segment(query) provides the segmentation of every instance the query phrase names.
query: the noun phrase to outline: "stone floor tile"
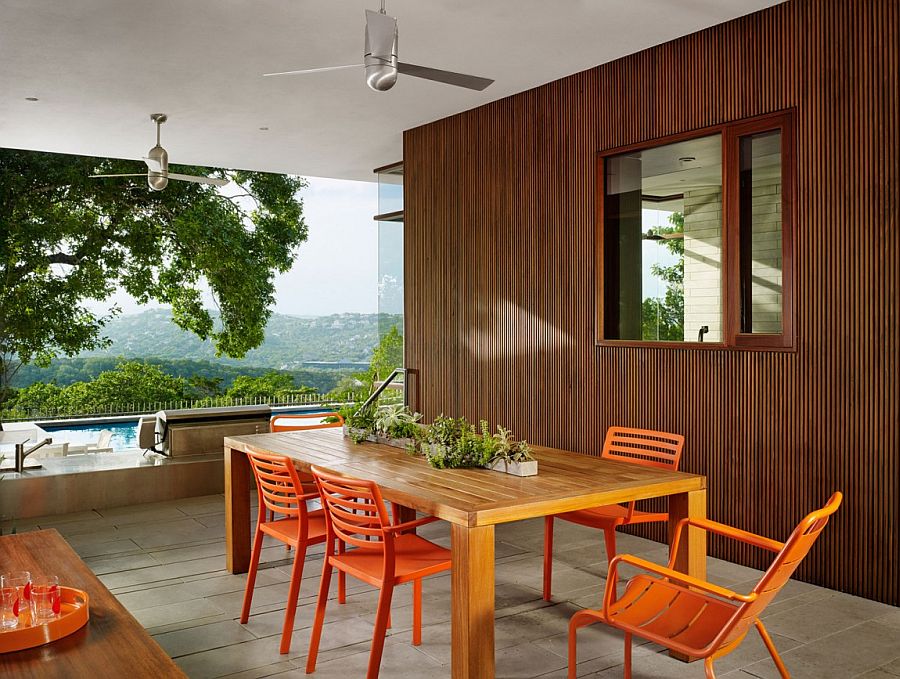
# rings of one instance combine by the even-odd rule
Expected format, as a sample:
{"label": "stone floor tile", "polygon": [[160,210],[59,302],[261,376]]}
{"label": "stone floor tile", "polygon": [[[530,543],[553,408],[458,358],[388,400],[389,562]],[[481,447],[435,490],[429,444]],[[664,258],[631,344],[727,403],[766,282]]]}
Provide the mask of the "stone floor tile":
{"label": "stone floor tile", "polygon": [[151,555],[143,552],[133,553],[133,554],[89,558],[84,561],[96,575],[103,575],[142,568],[161,565]]}
{"label": "stone floor tile", "polygon": [[[784,662],[794,679],[845,679],[882,666],[900,656],[900,639],[895,628],[868,621],[781,653]],[[761,661],[742,668],[762,679],[778,679],[780,675],[772,661]]]}
{"label": "stone floor tile", "polygon": [[252,634],[235,621],[230,621],[212,623],[172,632],[158,634],[153,637],[167,653],[173,658],[231,645],[254,639]]}
{"label": "stone floor tile", "polygon": [[256,639],[180,657],[175,660],[190,679],[211,679],[261,667],[270,666],[275,662],[283,662],[270,639]]}
{"label": "stone floor tile", "polygon": [[888,613],[892,607],[872,601],[833,591],[831,596],[778,613],[763,618],[769,631],[806,643],[825,637]]}
{"label": "stone floor tile", "polygon": [[133,612],[134,617],[146,628],[152,628],[167,624],[189,620],[197,620],[215,616],[224,612],[223,610],[208,600],[201,599],[197,600],[183,601],[146,608]]}

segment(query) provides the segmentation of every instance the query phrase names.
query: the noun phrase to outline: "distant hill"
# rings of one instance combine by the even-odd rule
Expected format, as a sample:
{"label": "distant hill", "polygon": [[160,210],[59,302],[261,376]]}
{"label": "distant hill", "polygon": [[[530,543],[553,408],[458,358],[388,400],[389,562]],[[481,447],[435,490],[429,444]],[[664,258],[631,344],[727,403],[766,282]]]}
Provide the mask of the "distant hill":
{"label": "distant hill", "polygon": [[[29,365],[22,366],[11,382],[11,386],[19,388],[28,386],[36,382],[51,383],[64,387],[76,382],[88,382],[94,379],[103,371],[114,370],[125,357],[105,356],[101,357],[80,357],[55,359],[47,369]],[[237,376],[244,375],[254,377],[261,376],[272,370],[272,368],[225,364],[220,362],[200,360],[162,359],[152,357],[137,359],[133,357],[129,360],[137,360],[160,367],[166,374],[187,379],[195,376],[222,379],[221,387],[224,391],[231,386]],[[361,371],[346,367],[330,368],[313,367],[279,371],[291,375],[296,386],[314,387],[320,393],[327,393],[337,386],[342,377]]]}
{"label": "distant hill", "polygon": [[379,323],[386,327],[401,321],[401,316],[370,314],[342,314],[319,317],[302,317],[274,314],[268,323],[265,341],[262,346],[248,353],[243,360],[217,358],[212,342],[203,342],[191,333],[179,329],[171,320],[170,310],[154,309],[137,314],[121,316],[110,322],[104,329],[104,334],[112,340],[112,346],[104,351],[82,353],[80,357],[99,356],[120,356],[131,358],[183,359],[209,361],[235,365],[272,368],[282,370],[296,370],[309,362],[322,363],[363,364],[368,362],[379,339]]}

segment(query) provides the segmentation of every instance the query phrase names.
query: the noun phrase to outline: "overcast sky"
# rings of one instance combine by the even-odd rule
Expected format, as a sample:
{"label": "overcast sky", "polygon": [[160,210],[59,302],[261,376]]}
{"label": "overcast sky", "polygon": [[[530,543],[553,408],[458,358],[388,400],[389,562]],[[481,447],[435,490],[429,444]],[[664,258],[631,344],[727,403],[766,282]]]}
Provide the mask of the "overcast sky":
{"label": "overcast sky", "polygon": [[[305,219],[309,228],[308,239],[300,248],[293,268],[276,279],[276,312],[293,315],[324,315],[349,312],[377,313],[377,225],[372,218],[377,212],[377,184],[373,182],[360,182],[320,178],[308,178],[309,186],[302,192]],[[114,303],[121,307],[123,314],[137,313],[149,307],[141,307],[125,293],[119,293],[105,303],[92,303],[90,307],[101,312]]]}

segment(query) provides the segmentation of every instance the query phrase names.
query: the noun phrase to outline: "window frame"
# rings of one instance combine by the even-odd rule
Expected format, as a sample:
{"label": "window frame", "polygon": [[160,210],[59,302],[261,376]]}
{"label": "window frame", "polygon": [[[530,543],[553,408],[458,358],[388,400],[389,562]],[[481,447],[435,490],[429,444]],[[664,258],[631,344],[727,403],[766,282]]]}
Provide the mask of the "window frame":
{"label": "window frame", "polygon": [[[794,299],[794,274],[795,184],[794,111],[790,109],[764,115],[706,127],[603,150],[597,153],[596,178],[595,268],[595,344],[603,346],[657,348],[671,349],[793,351],[795,346]],[[606,160],[613,156],[708,136],[721,134],[722,152],[722,267],[721,286],[723,341],[717,342],[641,340],[607,338],[605,325],[606,283],[605,251]],[[744,136],[775,130],[781,131],[782,191],[782,332],[778,334],[740,333],[741,298],[740,275],[740,139]]]}

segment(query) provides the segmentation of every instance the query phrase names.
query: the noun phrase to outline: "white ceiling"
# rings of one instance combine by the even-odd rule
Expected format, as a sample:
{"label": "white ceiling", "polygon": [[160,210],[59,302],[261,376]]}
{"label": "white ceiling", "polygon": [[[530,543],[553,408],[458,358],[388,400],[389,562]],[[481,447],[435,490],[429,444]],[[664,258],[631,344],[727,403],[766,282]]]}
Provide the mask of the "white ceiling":
{"label": "white ceiling", "polygon": [[401,159],[403,130],[507,96],[776,3],[772,0],[437,0],[388,0],[387,11],[399,18],[400,60],[494,78],[496,83],[481,93],[401,76],[393,91],[375,94],[365,86],[362,69],[284,78],[261,78],[264,72],[356,63],[361,59],[365,8],[378,8],[375,0],[0,0],[0,146],[139,159],[155,141],[149,113],[164,112],[171,118],[163,128],[163,142],[173,163],[198,164],[371,181],[373,168]]}

